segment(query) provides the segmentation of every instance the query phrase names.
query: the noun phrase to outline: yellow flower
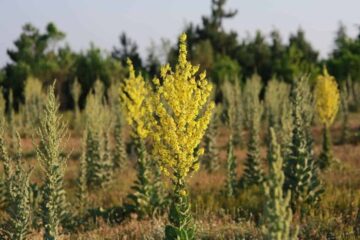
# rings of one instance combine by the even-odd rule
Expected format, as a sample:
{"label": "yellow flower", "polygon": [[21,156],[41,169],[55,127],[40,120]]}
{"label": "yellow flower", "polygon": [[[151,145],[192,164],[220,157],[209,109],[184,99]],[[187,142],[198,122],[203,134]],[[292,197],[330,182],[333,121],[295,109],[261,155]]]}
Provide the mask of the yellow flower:
{"label": "yellow flower", "polygon": [[338,111],[340,94],[339,93],[338,86],[334,77],[328,74],[327,70],[324,66],[323,74],[318,76],[314,94],[316,102],[316,109],[320,120],[327,128],[332,124],[335,118]]}
{"label": "yellow flower", "polygon": [[148,101],[150,92],[150,88],[145,82],[143,78],[140,74],[136,77],[133,65],[130,59],[127,60],[129,71],[129,76],[124,82],[121,86],[120,93],[120,97],[122,105],[125,109],[127,122],[132,126],[132,133],[139,138],[144,139],[147,137],[149,130],[149,121],[152,119],[148,118],[152,111],[151,109],[151,105]]}
{"label": "yellow flower", "polygon": [[177,64],[173,71],[168,64],[162,67],[160,73],[161,81],[157,79],[152,80],[156,88],[152,98],[154,106],[154,111],[152,131],[148,132],[153,142],[153,154],[159,162],[160,168],[165,173],[173,178],[183,178],[190,173],[191,170],[197,170],[198,166],[197,163],[198,157],[202,154],[202,150],[196,151],[204,134],[209,122],[214,103],[209,100],[211,93],[212,87],[206,78],[206,73],[198,74],[199,67],[193,65],[187,61],[186,34],[182,34],[180,38],[179,55]]}
{"label": "yellow flower", "polygon": [[187,196],[187,194],[186,190],[180,190],[179,194],[182,196]]}

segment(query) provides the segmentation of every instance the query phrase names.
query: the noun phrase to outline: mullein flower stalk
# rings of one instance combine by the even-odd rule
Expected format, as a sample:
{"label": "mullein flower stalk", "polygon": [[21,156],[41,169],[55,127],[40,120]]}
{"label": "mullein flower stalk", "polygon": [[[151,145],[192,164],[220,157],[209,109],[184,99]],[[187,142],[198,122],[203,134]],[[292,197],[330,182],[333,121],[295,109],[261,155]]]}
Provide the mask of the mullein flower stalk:
{"label": "mullein flower stalk", "polygon": [[323,125],[323,143],[322,152],[319,158],[319,165],[322,170],[328,168],[331,163],[334,162],[334,158],[332,148],[330,133],[329,129],[333,122],[337,114],[339,108],[340,100],[340,96],[337,84],[335,79],[333,76],[329,75],[326,68],[323,69],[323,74],[318,76],[317,81],[314,92],[316,104],[316,109],[319,119]]}
{"label": "mullein flower stalk", "polygon": [[157,77],[153,81],[155,88],[155,92],[152,99],[154,108],[154,112],[152,120],[152,130],[149,135],[153,142],[152,154],[156,159],[163,174],[171,179],[173,187],[173,193],[169,216],[169,223],[165,229],[165,239],[195,239],[195,229],[190,210],[189,194],[186,185],[186,179],[193,172],[199,170],[199,157],[205,152],[199,146],[204,135],[211,118],[212,111],[214,104],[210,99],[212,87],[206,78],[205,71],[198,76],[199,66],[193,66],[187,59],[186,35],[182,34],[180,38],[179,54],[178,61],[174,71],[171,69],[170,65],[166,65],[161,68],[161,82]]}

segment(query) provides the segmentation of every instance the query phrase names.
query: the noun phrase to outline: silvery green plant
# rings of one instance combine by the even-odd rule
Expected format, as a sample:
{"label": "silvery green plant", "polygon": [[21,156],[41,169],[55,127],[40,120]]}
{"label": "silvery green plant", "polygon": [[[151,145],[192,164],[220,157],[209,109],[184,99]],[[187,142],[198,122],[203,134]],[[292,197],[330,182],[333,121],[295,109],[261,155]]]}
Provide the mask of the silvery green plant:
{"label": "silvery green plant", "polygon": [[44,173],[44,184],[42,192],[42,213],[43,225],[45,229],[44,235],[44,239],[59,239],[61,226],[61,225],[65,223],[68,217],[68,205],[66,199],[66,193],[63,184],[64,177],[68,156],[64,156],[62,153],[62,145],[67,134],[67,129],[58,112],[59,106],[55,96],[55,84],[49,87],[45,106],[37,131],[39,142],[36,148],[37,159]]}
{"label": "silvery green plant", "polygon": [[260,143],[260,137],[259,135],[261,119],[263,108],[259,98],[259,96],[261,89],[261,79],[256,74],[250,79],[248,80],[245,86],[244,91],[244,105],[246,121],[246,125],[249,132],[247,155],[244,166],[244,172],[240,182],[240,187],[246,187],[250,185],[257,185],[263,182],[263,172],[261,164],[260,151],[259,153]]}
{"label": "silvery green plant", "polygon": [[101,84],[98,84],[94,92],[88,94],[86,101],[85,115],[86,119],[85,140],[86,145],[85,149],[86,153],[87,181],[88,186],[101,187],[105,187],[112,177],[112,171],[113,165],[109,149],[108,138],[109,138],[107,129],[111,124],[111,119],[108,107],[104,104]]}
{"label": "silvery green plant", "polygon": [[301,214],[305,209],[306,205],[313,205],[319,202],[321,194],[323,193],[323,188],[318,176],[318,169],[315,163],[312,149],[312,145],[309,126],[311,118],[308,115],[310,111],[305,101],[308,101],[308,97],[302,85],[307,83],[305,78],[301,78],[294,81],[293,84],[290,97],[292,106],[292,138],[289,147],[289,151],[284,164],[285,177],[284,190],[291,192],[291,205],[296,214]]}
{"label": "silvery green plant", "polygon": [[283,170],[283,160],[280,146],[277,142],[276,136],[273,128],[270,128],[270,142],[268,150],[269,173],[263,184],[263,192],[265,196],[265,200],[264,213],[262,219],[262,229],[264,240],[293,240],[297,239],[297,234],[298,230],[297,226],[293,227],[292,220],[293,215],[290,206],[290,202],[291,196],[289,191],[285,195],[283,191],[283,186],[285,178]]}

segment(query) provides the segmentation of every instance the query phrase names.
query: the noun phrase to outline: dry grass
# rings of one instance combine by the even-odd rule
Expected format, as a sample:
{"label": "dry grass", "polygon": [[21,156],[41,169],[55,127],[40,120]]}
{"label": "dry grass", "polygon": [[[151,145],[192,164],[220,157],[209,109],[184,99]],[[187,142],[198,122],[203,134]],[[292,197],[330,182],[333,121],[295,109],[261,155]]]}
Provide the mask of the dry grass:
{"label": "dry grass", "polygon": [[[190,179],[190,187],[194,214],[196,221],[199,237],[203,239],[252,239],[259,238],[259,216],[261,212],[261,197],[257,189],[251,189],[242,193],[235,199],[226,199],[221,193],[225,180],[225,170],[226,148],[228,136],[227,130],[222,127],[218,140],[222,167],[217,171],[211,174],[201,170]],[[335,239],[354,239],[356,238],[345,238],[345,233],[352,237],[352,227],[360,200],[360,137],[354,135],[360,132],[360,114],[352,114],[350,123],[353,136],[350,143],[334,146],[334,153],[340,163],[321,176],[326,188],[323,200],[318,208],[311,211],[311,216],[307,218],[301,227],[301,233],[304,239],[325,239],[324,236],[339,236]],[[157,216],[151,219],[140,220],[133,215],[119,224],[109,224],[99,217],[91,228],[74,233],[64,235],[64,239],[161,239],[166,221],[166,216]],[[90,208],[100,208],[104,209],[123,205],[130,190],[130,186],[135,178],[134,159],[129,159],[127,168],[114,174],[114,180],[106,190],[95,190],[90,193],[88,200]],[[71,158],[68,164],[65,179],[65,186],[71,206],[76,206],[76,180],[79,170],[79,159],[81,148],[81,142],[79,134],[73,133],[65,147],[65,152],[71,152]],[[22,144],[28,163],[32,166],[36,166],[32,178],[32,182],[41,183],[42,174],[34,158],[33,141],[29,138],[23,138]],[[237,148],[235,152],[238,163],[238,177],[241,176],[243,163],[246,157],[246,148]],[[315,126],[313,130],[315,141],[315,154],[319,153],[321,146],[321,128]],[[334,142],[340,138],[340,124],[336,123],[332,129]],[[41,231],[32,234],[30,239],[41,239]],[[261,154],[265,159],[266,153],[266,146],[261,146]]]}

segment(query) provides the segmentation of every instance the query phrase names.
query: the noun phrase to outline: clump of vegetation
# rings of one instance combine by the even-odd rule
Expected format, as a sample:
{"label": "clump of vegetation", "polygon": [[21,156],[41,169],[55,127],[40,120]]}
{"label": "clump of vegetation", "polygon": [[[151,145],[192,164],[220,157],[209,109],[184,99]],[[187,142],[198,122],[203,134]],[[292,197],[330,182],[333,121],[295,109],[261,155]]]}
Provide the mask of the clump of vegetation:
{"label": "clump of vegetation", "polygon": [[291,92],[290,98],[292,106],[292,123],[293,127],[292,132],[292,139],[290,143],[289,150],[284,166],[285,176],[284,190],[291,192],[291,207],[296,210],[296,214],[300,214],[300,211],[305,211],[305,205],[313,205],[319,202],[323,189],[319,180],[317,168],[313,157],[312,150],[309,146],[311,146],[310,139],[307,135],[309,133],[307,120],[309,120],[308,114],[308,109],[304,103],[305,99],[304,89],[303,85],[307,84],[305,77],[294,81]]}
{"label": "clump of vegetation", "polygon": [[338,88],[336,81],[333,77],[329,75],[325,67],[323,74],[318,77],[314,92],[316,101],[316,107],[317,113],[322,124],[324,125],[323,130],[323,145],[322,152],[319,158],[319,165],[321,169],[326,169],[334,160],[331,143],[330,134],[329,128],[333,122],[337,114],[340,102],[340,96]]}
{"label": "clump of vegetation", "polygon": [[219,112],[215,110],[210,121],[209,126],[205,134],[204,141],[205,154],[204,155],[202,159],[202,164],[206,170],[210,173],[214,172],[215,170],[219,169],[220,164],[219,162],[218,149],[217,142],[219,123]]}
{"label": "clump of vegetation", "polygon": [[228,197],[234,197],[237,191],[237,172],[236,174],[237,166],[237,161],[235,155],[234,157],[233,140],[230,135],[230,137],[227,148],[227,176],[226,181],[225,192]]}
{"label": "clump of vegetation", "polygon": [[193,66],[187,59],[186,35],[182,34],[180,38],[180,45],[178,62],[173,72],[169,65],[161,67],[161,82],[156,77],[153,81],[156,87],[155,93],[153,97],[154,105],[153,129],[148,133],[153,141],[153,154],[158,162],[162,172],[171,179],[173,186],[173,192],[169,215],[169,223],[165,229],[165,239],[195,239],[195,228],[190,211],[189,193],[186,187],[186,177],[193,172],[198,170],[199,166],[199,156],[203,154],[203,148],[198,149],[200,143],[210,121],[212,109],[214,105],[211,101],[209,104],[209,98],[211,94],[212,88],[206,79],[205,73],[201,73],[197,78],[199,67]]}
{"label": "clump of vegetation", "polygon": [[340,142],[342,143],[346,143],[349,139],[350,135],[349,128],[349,93],[348,88],[346,82],[344,82],[341,86],[340,98],[341,114],[341,137]]}
{"label": "clump of vegetation", "polygon": [[85,109],[86,123],[85,135],[86,139],[86,156],[87,178],[88,186],[99,187],[105,187],[109,182],[112,179],[113,167],[112,161],[109,150],[108,129],[111,124],[110,112],[103,102],[103,87],[99,81],[96,81],[94,92],[88,95]]}
{"label": "clump of vegetation", "polygon": [[262,219],[264,239],[274,240],[275,239],[297,239],[298,228],[292,224],[292,219],[293,215],[290,206],[290,198],[291,200],[290,192],[283,194],[283,186],[285,179],[283,171],[283,159],[281,155],[281,151],[280,146],[277,142],[275,133],[273,128],[270,128],[270,143],[268,151],[268,159],[270,167],[269,169],[269,173],[263,185],[263,189],[266,200],[264,210],[263,221]]}
{"label": "clump of vegetation", "polygon": [[261,81],[258,76],[254,75],[247,83],[244,90],[244,104],[246,115],[246,124],[249,131],[249,136],[247,153],[247,157],[244,166],[244,172],[240,182],[241,188],[247,187],[251,185],[258,185],[262,183],[263,179],[263,173],[259,151],[260,147],[260,137],[259,135],[261,119],[263,108],[260,102],[259,96],[261,89]]}
{"label": "clump of vegetation", "polygon": [[44,235],[44,239],[57,239],[61,234],[60,230],[62,224],[64,224],[69,214],[68,209],[68,203],[66,199],[66,193],[63,184],[66,165],[68,157],[62,154],[62,145],[67,133],[66,127],[61,118],[58,112],[59,106],[56,99],[54,89],[54,84],[49,88],[47,98],[37,132],[40,141],[36,148],[37,158],[40,165],[45,175],[42,196],[43,200],[42,205],[42,213],[43,225],[45,229]]}
{"label": "clump of vegetation", "polygon": [[26,132],[31,132],[31,131],[35,126],[35,128],[39,126],[42,118],[41,114],[45,105],[45,95],[42,89],[42,85],[41,81],[35,78],[31,77],[26,80],[24,93],[25,97],[24,116],[23,122]]}
{"label": "clump of vegetation", "polygon": [[80,110],[79,103],[81,91],[81,86],[77,79],[76,78],[71,87],[71,94],[73,99],[74,107],[75,128],[78,128],[80,125]]}
{"label": "clump of vegetation", "polygon": [[131,60],[128,60],[129,76],[125,81],[120,94],[121,102],[122,102],[126,113],[127,121],[131,127],[132,131],[132,136],[135,141],[137,157],[137,176],[134,184],[132,187],[133,192],[127,197],[132,201],[129,205],[130,210],[134,211],[140,215],[140,217],[150,216],[160,204],[159,201],[159,195],[156,187],[158,184],[153,180],[158,180],[153,176],[155,176],[151,166],[152,165],[151,160],[146,149],[145,142],[150,132],[150,119],[152,111],[152,107],[149,100],[150,98],[150,89],[141,75],[136,76]]}

